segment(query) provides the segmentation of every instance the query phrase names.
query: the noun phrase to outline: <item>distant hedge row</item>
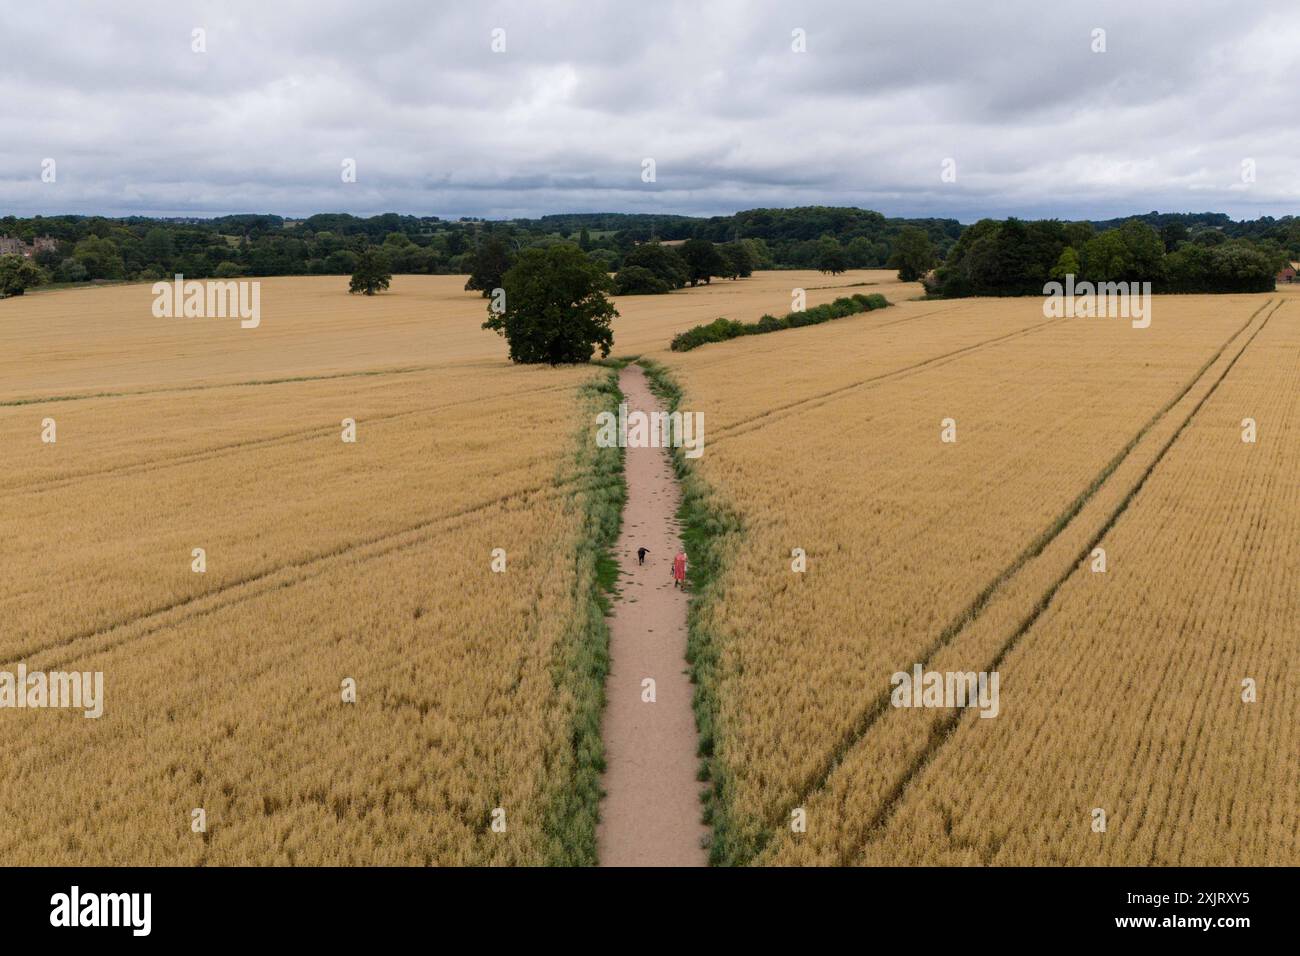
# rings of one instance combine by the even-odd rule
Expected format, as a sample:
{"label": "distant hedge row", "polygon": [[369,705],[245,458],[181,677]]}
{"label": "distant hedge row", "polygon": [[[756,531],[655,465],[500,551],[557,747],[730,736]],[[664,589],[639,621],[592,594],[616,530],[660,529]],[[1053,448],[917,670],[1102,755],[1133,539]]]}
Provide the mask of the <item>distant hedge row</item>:
{"label": "distant hedge row", "polygon": [[757,322],[749,323],[719,318],[708,324],[696,326],[675,336],[671,343],[671,350],[680,352],[691,350],[705,344],[723,341],[746,335],[760,334],[817,324],[854,314],[884,308],[891,304],[879,293],[866,295],[860,294],[839,298],[830,303],[814,307],[801,312],[792,312],[781,318],[765,314]]}

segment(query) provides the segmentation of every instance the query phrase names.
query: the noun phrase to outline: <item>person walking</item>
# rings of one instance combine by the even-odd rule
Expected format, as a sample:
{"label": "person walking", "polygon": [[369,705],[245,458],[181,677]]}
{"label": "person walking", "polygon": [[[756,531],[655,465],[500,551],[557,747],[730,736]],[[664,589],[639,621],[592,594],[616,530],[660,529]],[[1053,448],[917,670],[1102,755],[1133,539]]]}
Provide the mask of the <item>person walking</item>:
{"label": "person walking", "polygon": [[642,547],[637,548],[638,564],[643,566],[645,556],[649,553],[647,548]]}
{"label": "person walking", "polygon": [[684,589],[686,572],[687,559],[684,551],[679,551],[673,560],[672,569],[672,574],[674,581],[674,587]]}

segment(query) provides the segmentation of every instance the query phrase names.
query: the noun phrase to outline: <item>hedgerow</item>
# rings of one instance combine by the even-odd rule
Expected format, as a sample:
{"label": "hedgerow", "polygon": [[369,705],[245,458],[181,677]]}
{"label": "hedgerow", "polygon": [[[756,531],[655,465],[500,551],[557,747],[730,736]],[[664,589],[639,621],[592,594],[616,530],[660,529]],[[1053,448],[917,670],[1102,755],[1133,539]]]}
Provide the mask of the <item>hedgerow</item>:
{"label": "hedgerow", "polygon": [[832,302],[798,312],[792,312],[781,318],[766,314],[754,323],[746,323],[721,317],[708,324],[693,327],[675,336],[670,345],[672,351],[688,351],[708,343],[724,341],[746,335],[760,334],[818,324],[850,315],[887,307],[891,304],[879,292],[870,295],[859,294],[838,298]]}

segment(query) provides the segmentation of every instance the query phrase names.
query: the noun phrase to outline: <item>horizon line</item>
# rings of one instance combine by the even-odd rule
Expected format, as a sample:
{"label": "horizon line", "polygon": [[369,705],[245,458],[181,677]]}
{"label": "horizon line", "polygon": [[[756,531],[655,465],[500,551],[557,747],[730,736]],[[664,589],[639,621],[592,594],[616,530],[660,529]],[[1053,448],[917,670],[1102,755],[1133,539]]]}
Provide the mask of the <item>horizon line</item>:
{"label": "horizon line", "polygon": [[287,221],[300,222],[322,215],[345,216],[365,220],[391,215],[407,218],[453,223],[510,223],[524,221],[538,221],[550,217],[577,216],[656,216],[701,221],[718,218],[728,218],[756,210],[849,209],[878,213],[887,220],[922,220],[953,221],[966,228],[983,219],[1003,221],[1014,218],[1026,221],[1105,222],[1157,215],[1224,217],[1233,223],[1252,222],[1267,218],[1275,220],[1300,217],[1300,212],[1277,216],[1263,213],[1253,218],[1235,218],[1229,213],[1203,209],[1194,211],[1153,210],[1113,216],[1073,218],[1061,215],[1039,216],[1010,215],[1000,216],[987,215],[968,220],[952,215],[892,215],[871,207],[851,205],[806,204],[787,206],[757,206],[709,215],[669,212],[622,211],[609,209],[594,211],[568,211],[495,218],[486,216],[422,214],[395,210],[366,214],[336,210],[321,210],[304,216],[272,212],[182,213],[163,214],[137,213],[118,214],[71,212],[19,214],[6,212],[0,219],[17,219],[98,218],[110,220],[142,219],[153,220],[196,220],[202,222],[245,216],[274,217]]}

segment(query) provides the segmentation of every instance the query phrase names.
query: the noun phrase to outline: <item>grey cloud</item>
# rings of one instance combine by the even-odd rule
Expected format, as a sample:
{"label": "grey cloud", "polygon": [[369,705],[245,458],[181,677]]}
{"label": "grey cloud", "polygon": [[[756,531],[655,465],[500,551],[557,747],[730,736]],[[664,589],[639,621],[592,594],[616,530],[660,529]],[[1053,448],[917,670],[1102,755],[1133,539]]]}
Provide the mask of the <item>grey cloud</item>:
{"label": "grey cloud", "polygon": [[[296,215],[330,211],[506,216],[578,210],[656,211],[710,214],[761,205],[857,204],[895,215],[1046,215],[1102,217],[1152,209],[1219,210],[1238,216],[1300,212],[1300,137],[1291,116],[1300,22],[1268,8],[1211,0],[1194,5],[1161,0],[1057,4],[1026,0],[870,5],[859,2],[553,2],[458,4],[389,0],[369,3],[239,2],[113,5],[65,2],[13,6],[6,12],[0,46],[0,213],[211,214],[254,210]],[[493,27],[506,29],[507,53],[495,55],[488,45]],[[190,31],[206,27],[208,53],[191,53]],[[58,183],[40,182],[40,161],[57,159]],[[342,159],[357,159],[359,182],[340,182]],[[639,181],[644,156],[657,160],[657,183]],[[956,159],[957,183],[940,183],[940,162]],[[1107,30],[1107,53],[1089,50],[1094,27]],[[807,30],[807,54],[790,51],[794,28]],[[1256,161],[1257,182],[1241,184],[1240,163]]]}

